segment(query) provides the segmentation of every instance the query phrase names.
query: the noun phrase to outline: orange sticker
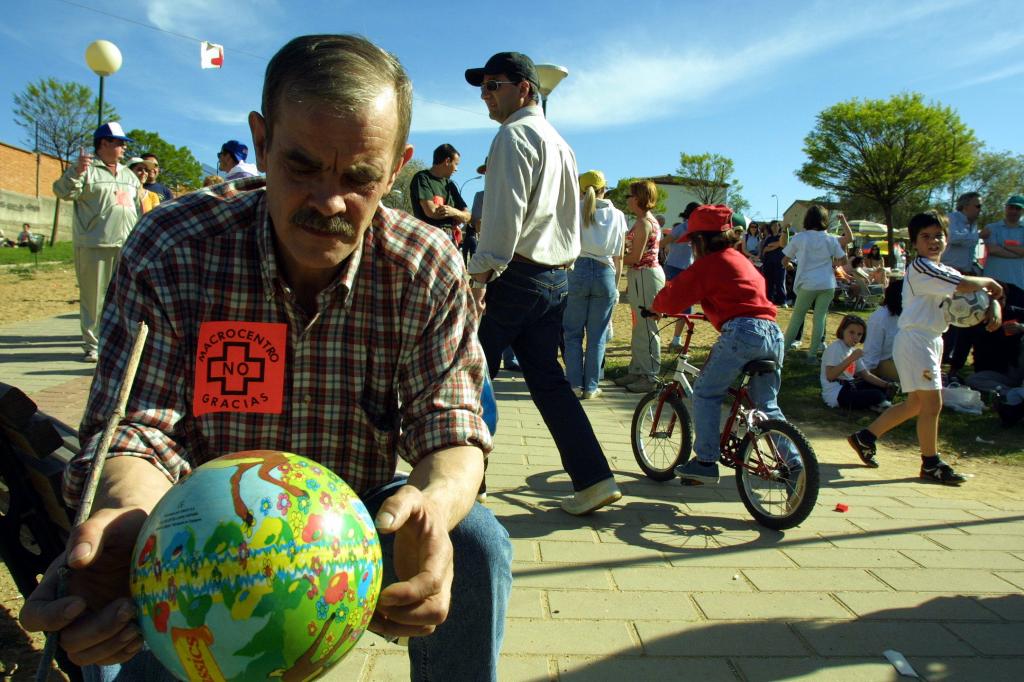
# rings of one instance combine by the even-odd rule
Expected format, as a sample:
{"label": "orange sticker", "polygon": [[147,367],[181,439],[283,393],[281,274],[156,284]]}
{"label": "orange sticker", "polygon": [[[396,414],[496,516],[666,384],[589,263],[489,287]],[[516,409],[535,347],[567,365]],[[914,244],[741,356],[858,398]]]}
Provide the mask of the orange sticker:
{"label": "orange sticker", "polygon": [[282,323],[264,323],[240,321],[210,321],[201,323],[197,349],[194,383],[193,412],[195,416],[216,412],[230,412],[278,414],[282,412],[286,347],[287,343],[287,325]]}

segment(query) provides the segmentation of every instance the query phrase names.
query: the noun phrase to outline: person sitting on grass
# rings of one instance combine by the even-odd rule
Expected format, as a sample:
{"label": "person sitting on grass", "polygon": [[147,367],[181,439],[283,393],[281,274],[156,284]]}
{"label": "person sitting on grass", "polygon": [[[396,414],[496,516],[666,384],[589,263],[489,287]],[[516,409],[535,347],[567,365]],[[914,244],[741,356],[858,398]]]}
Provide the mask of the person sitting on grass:
{"label": "person sitting on grass", "polygon": [[957,381],[979,391],[1001,391],[1021,385],[1024,375],[1024,365],[1021,361],[1021,333],[1024,329],[1024,291],[1012,284],[1000,282],[1004,290],[1004,297],[999,301],[1004,322],[1001,329],[989,330],[983,322],[971,327],[958,329],[957,346],[951,357],[949,377],[958,379],[969,354],[973,353],[973,373],[967,376],[965,381]]}
{"label": "person sitting on grass", "polygon": [[917,433],[922,459],[920,474],[922,479],[949,485],[960,485],[967,479],[942,460],[937,450],[939,415],[942,405],[940,364],[942,356],[942,335],[947,326],[941,305],[950,295],[986,289],[993,297],[988,316],[988,328],[994,330],[1001,325],[1000,307],[996,300],[1002,293],[1002,287],[992,278],[961,275],[957,270],[939,263],[949,234],[947,219],[933,210],[913,216],[909,224],[909,234],[917,254],[906,270],[903,294],[903,311],[899,319],[899,329],[894,343],[893,354],[901,385],[909,394],[907,399],[887,409],[866,428],[848,436],[848,442],[867,466],[877,467],[876,442],[878,438],[905,421],[917,416]]}
{"label": "person sitting on grass", "polygon": [[898,322],[902,309],[903,279],[894,279],[887,286],[884,293],[883,304],[867,318],[867,330],[865,335],[863,361],[865,368],[886,381],[894,382],[899,380],[895,365],[892,359],[894,339],[898,330]]}
{"label": "person sitting on grass", "polygon": [[[777,402],[784,352],[783,335],[775,321],[777,308],[767,299],[765,279],[738,247],[742,235],[732,230],[732,210],[724,205],[700,206],[691,214],[683,240],[691,243],[695,260],[691,266],[673,279],[654,298],[652,308],[656,314],[678,314],[689,306],[699,303],[706,317],[721,335],[713,347],[693,388],[693,407],[696,457],[674,470],[688,484],[717,483],[720,452],[721,404],[729,388],[747,363],[757,360],[773,360],[776,364],[775,371],[754,375],[749,382],[750,396],[757,408],[770,418],[785,419]],[[800,464],[792,458],[785,478],[790,481],[796,480]]]}
{"label": "person sitting on grass", "polygon": [[856,346],[866,337],[867,323],[859,316],[847,315],[842,320],[836,332],[837,339],[828,346],[821,357],[820,380],[824,403],[832,408],[841,407],[849,409],[873,409],[881,411],[891,406],[889,398],[895,394],[897,386],[876,376],[865,367],[863,360],[864,351]]}

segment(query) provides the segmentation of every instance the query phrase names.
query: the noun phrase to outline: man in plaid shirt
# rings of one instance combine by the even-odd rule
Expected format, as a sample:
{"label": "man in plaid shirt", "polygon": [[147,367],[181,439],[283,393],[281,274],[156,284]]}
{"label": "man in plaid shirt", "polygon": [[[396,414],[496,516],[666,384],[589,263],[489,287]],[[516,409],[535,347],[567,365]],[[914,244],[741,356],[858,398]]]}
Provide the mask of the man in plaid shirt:
{"label": "man in plaid shirt", "polygon": [[[511,582],[509,536],[489,511],[474,502],[491,439],[480,413],[484,358],[476,338],[477,318],[457,250],[443,234],[379,203],[414,150],[406,143],[411,115],[411,84],[397,59],[363,39],[349,36],[307,36],[288,43],[268,64],[261,113],[251,112],[249,121],[259,163],[266,176],[196,192],[149,213],[126,246],[104,310],[101,360],[81,428],[82,451],[65,472],[65,497],[77,506],[89,464],[116,396],[137,321],[145,320],[151,329],[125,418],[115,433],[93,516],[69,539],[67,561],[75,570],[71,596],[55,600],[54,575],[49,575],[23,608],[22,621],[28,630],[61,631],[61,643],[78,665],[99,665],[101,679],[154,679],[152,654],[144,650],[128,591],[128,563],[141,523],[165,491],[204,461],[235,451],[258,449],[293,451],[331,466],[366,500],[381,536],[385,559],[384,585],[370,628],[385,637],[408,637],[414,678],[495,679]],[[398,456],[412,466],[408,480],[394,478]]]}

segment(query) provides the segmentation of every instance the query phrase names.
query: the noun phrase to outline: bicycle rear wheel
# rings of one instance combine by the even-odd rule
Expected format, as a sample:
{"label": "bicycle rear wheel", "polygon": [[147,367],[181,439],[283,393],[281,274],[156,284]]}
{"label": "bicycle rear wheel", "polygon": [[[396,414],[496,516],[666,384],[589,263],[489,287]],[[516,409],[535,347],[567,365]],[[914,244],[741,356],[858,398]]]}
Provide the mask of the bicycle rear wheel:
{"label": "bicycle rear wheel", "polygon": [[685,404],[670,393],[663,399],[664,390],[654,390],[643,397],[638,404],[633,415],[631,430],[631,442],[636,461],[646,475],[653,480],[667,481],[676,477],[673,470],[676,465],[685,463],[691,454],[693,439],[691,418]]}
{"label": "bicycle rear wheel", "polygon": [[760,423],[757,430],[746,435],[741,449],[742,459],[736,468],[736,485],[743,504],[759,524],[775,530],[784,530],[797,526],[807,518],[816,504],[819,488],[819,467],[813,448],[798,428],[783,420],[771,419]]}

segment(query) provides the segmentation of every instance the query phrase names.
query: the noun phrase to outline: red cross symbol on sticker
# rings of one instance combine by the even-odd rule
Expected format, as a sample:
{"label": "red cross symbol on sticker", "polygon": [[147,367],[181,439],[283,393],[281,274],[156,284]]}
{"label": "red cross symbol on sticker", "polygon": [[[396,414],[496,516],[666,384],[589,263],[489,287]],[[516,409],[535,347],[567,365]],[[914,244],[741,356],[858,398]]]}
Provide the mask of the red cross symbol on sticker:
{"label": "red cross symbol on sticker", "polygon": [[264,371],[265,359],[249,356],[249,345],[245,343],[225,342],[223,346],[223,357],[210,358],[207,364],[207,379],[209,383],[221,382],[221,392],[226,395],[245,395],[251,382],[258,382],[264,380]]}
{"label": "red cross symbol on sticker", "polygon": [[193,400],[193,412],[196,417],[213,412],[234,412],[278,414],[282,412],[287,334],[287,325],[279,323],[263,323],[240,321],[209,321],[201,324],[197,342]]}

